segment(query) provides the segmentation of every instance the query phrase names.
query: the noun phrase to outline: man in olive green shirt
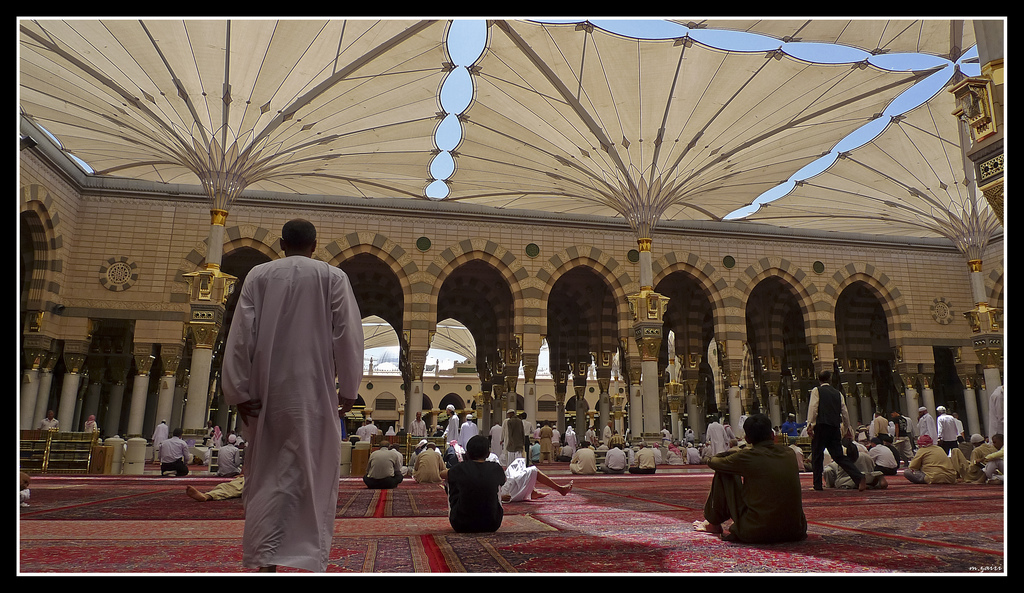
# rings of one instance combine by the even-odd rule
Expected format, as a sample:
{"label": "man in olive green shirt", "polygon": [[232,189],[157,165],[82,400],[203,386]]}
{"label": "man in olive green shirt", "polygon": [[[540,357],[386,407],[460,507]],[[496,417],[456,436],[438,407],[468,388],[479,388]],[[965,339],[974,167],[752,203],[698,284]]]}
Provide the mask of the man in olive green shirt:
{"label": "man in olive green shirt", "polygon": [[[715,455],[708,462],[709,468],[716,470],[704,509],[705,521],[694,521],[694,530],[722,535],[723,539],[752,543],[770,543],[802,540],[806,538],[806,519],[802,509],[802,500],[799,476],[793,469],[792,451],[787,447],[775,444],[770,419],[763,414],[754,414],[747,418],[743,427],[749,445],[742,449],[729,451]],[[728,535],[724,533],[722,524],[731,518],[732,522]]]}

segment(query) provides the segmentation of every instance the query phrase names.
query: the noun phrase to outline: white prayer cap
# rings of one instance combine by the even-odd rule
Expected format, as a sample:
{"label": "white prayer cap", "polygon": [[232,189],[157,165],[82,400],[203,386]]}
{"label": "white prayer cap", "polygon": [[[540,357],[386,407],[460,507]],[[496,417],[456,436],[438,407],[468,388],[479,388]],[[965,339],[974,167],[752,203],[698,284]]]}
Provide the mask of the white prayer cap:
{"label": "white prayer cap", "polygon": [[237,439],[236,435],[232,434],[230,435],[229,435],[227,440],[228,440],[229,443],[235,443]]}
{"label": "white prayer cap", "polygon": [[450,411],[454,411],[454,405],[450,404],[448,406],[447,404],[446,410]]}
{"label": "white prayer cap", "polygon": [[426,445],[429,441],[425,439],[422,439],[417,445],[417,447],[421,447]]}
{"label": "white prayer cap", "polygon": [[924,406],[920,406],[918,410],[920,412],[927,412],[927,408]]}
{"label": "white prayer cap", "polygon": [[935,410],[939,413],[944,413],[946,410],[947,409],[943,406],[938,406]]}
{"label": "white prayer cap", "polygon": [[976,433],[971,436],[970,441],[972,443],[979,443],[984,442],[985,438],[981,435]]}
{"label": "white prayer cap", "polygon": [[467,416],[467,420],[471,420],[474,419],[474,415],[472,414],[468,414]]}

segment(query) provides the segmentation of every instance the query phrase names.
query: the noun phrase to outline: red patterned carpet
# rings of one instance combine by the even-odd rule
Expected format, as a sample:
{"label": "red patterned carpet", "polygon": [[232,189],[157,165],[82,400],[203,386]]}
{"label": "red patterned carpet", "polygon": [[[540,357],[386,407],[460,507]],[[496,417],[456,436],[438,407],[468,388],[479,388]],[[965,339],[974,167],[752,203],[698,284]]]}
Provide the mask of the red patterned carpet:
{"label": "red patterned carpet", "polygon": [[[506,505],[503,525],[496,534],[454,534],[446,520],[447,504],[441,487],[406,481],[395,491],[368,491],[358,478],[343,478],[340,484],[335,536],[328,573],[856,573],[1004,573],[1005,515],[1003,486],[934,486],[909,484],[902,476],[889,478],[890,488],[883,491],[803,491],[803,504],[810,528],[806,541],[769,545],[738,544],[692,531],[691,522],[701,519],[711,473],[670,473],[651,476],[569,476],[564,472],[550,471],[558,482],[574,479],[574,490],[565,498],[554,493],[540,500]],[[183,494],[187,484],[206,491],[222,479],[206,477],[39,477],[32,481],[30,507],[22,507],[19,525],[19,573],[252,573],[241,567],[242,506],[240,500],[198,503]],[[801,475],[805,487],[810,487],[810,474]]]}

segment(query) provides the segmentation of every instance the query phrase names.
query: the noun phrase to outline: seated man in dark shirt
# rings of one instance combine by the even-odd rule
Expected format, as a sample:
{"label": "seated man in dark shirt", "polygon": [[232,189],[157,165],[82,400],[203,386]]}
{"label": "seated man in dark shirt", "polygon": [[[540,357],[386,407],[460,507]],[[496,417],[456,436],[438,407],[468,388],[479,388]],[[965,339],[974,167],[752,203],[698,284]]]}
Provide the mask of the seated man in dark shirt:
{"label": "seated man in dark shirt", "polygon": [[464,460],[441,472],[441,477],[447,481],[449,505],[449,521],[454,531],[462,533],[489,532],[497,531],[501,524],[503,517],[502,505],[499,499],[499,490],[506,480],[505,472],[498,463],[487,461],[490,450],[489,438],[484,435],[476,435],[468,441]]}
{"label": "seated man in dark shirt", "polygon": [[[767,543],[803,540],[806,536],[806,519],[802,509],[800,478],[793,470],[793,452],[789,447],[774,444],[771,420],[763,414],[752,414],[744,423],[745,439],[752,445],[742,449],[733,449],[716,455],[709,460],[708,466],[715,471],[709,495],[704,507],[705,521],[695,521],[694,530],[722,535],[723,539],[752,543]],[[732,522],[728,535],[724,533],[722,524],[731,518]]]}

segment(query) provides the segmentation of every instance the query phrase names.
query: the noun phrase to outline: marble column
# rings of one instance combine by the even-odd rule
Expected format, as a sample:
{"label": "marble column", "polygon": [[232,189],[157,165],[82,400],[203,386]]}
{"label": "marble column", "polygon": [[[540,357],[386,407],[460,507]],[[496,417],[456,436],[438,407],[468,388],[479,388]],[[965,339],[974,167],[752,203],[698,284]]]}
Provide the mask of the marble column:
{"label": "marble column", "polygon": [[143,425],[148,394],[150,371],[155,358],[152,344],[136,344],[132,347],[137,372],[133,382],[127,432],[126,433],[129,438],[143,435]]}
{"label": "marble column", "polygon": [[33,418],[37,400],[40,396],[40,371],[48,355],[48,345],[39,344],[30,344],[30,338],[26,337],[23,347],[23,354],[25,361],[25,370],[22,376],[20,399],[19,425],[21,429],[34,429]]}
{"label": "marble column", "polygon": [[187,327],[193,341],[189,386],[182,426],[186,435],[205,435],[206,418],[208,414],[210,381],[212,366],[213,349],[221,327],[225,310],[224,305],[238,278],[220,271],[227,211],[215,208],[211,212],[211,225],[209,230],[205,268],[183,275],[188,285],[190,309]]}
{"label": "marble column", "polygon": [[30,427],[33,428],[38,427],[39,423],[45,416],[47,409],[53,376],[53,370],[55,366],[60,359],[60,351],[51,349],[48,353],[41,368],[40,366],[38,391]]}
{"label": "marble column", "polygon": [[73,431],[74,414],[79,387],[87,356],[88,340],[66,340],[64,348],[64,360],[66,371],[63,382],[56,417],[60,421],[60,431]]}
{"label": "marble column", "polygon": [[123,436],[123,426],[121,420],[124,404],[124,395],[129,367],[129,360],[118,357],[109,359],[108,369],[113,382],[110,391],[106,416],[100,425],[106,434]]}
{"label": "marble column", "polygon": [[[641,376],[642,411],[642,434],[632,433],[634,440],[639,437],[649,441],[660,439],[661,417],[659,382],[658,357],[662,339],[664,313],[668,304],[668,298],[653,291],[653,276],[651,260],[651,238],[639,238],[638,242],[640,259],[640,291],[627,296],[633,319],[634,338],[639,351],[642,371]],[[637,411],[631,409],[631,414]]]}
{"label": "marble column", "polygon": [[167,344],[160,345],[160,354],[164,375],[161,377],[154,426],[162,421],[166,422],[168,426],[172,426],[172,413],[175,396],[176,381],[175,380],[184,351],[184,343]]}

